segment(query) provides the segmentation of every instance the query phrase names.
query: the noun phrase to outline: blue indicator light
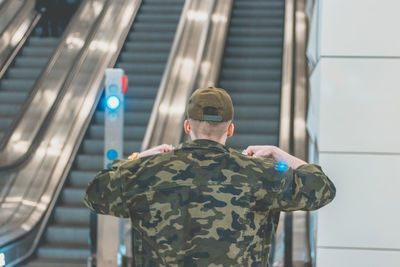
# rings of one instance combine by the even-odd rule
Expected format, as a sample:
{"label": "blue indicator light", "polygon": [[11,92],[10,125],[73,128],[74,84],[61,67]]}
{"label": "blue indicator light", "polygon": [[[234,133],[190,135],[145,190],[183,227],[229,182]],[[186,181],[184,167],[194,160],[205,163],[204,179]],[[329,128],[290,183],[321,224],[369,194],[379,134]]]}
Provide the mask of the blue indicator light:
{"label": "blue indicator light", "polygon": [[113,95],[111,96],[109,96],[106,100],[106,105],[110,110],[114,110],[118,109],[121,103],[120,99],[117,96]]}
{"label": "blue indicator light", "polygon": [[118,157],[118,153],[115,149],[111,149],[107,151],[106,155],[108,160],[112,161],[116,159]]}
{"label": "blue indicator light", "polygon": [[108,87],[110,92],[113,93],[117,93],[118,91],[118,86],[114,84],[110,84],[112,85],[108,85],[110,86]]}
{"label": "blue indicator light", "polygon": [[277,169],[279,172],[283,172],[287,170],[288,166],[286,162],[284,161],[279,161],[277,165]]}
{"label": "blue indicator light", "polygon": [[112,163],[108,163],[106,166],[106,168],[109,168],[110,167]]}

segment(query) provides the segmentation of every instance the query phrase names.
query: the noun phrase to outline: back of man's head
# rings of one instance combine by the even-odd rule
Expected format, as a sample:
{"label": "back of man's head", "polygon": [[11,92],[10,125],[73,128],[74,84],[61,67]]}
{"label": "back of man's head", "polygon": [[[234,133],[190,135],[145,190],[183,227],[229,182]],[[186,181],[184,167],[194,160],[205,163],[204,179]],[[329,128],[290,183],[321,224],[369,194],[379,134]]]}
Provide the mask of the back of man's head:
{"label": "back of man's head", "polygon": [[[187,115],[192,133],[192,138],[200,139],[204,138],[208,139],[217,140],[221,139],[227,132],[233,119],[234,111],[232,100],[227,92],[221,88],[209,87],[207,88],[199,88],[193,93],[189,100],[187,111]],[[233,131],[233,124],[232,127],[232,133]]]}

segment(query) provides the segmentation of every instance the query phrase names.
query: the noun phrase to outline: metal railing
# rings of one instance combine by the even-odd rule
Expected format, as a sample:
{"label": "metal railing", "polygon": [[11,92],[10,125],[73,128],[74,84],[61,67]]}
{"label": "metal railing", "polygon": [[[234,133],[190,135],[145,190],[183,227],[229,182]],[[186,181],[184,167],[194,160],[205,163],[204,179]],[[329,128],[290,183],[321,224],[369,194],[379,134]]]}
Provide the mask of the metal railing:
{"label": "metal railing", "polygon": [[186,102],[195,84],[200,67],[200,63],[202,59],[211,21],[211,14],[214,9],[216,1],[212,0],[201,1],[197,0],[187,0],[185,4],[174,41],[173,45],[157,96],[142,145],[143,150],[161,143],[167,143],[175,145],[179,143],[181,139],[181,130],[177,134],[177,129],[181,129],[185,113]]}
{"label": "metal railing", "polygon": [[15,119],[7,130],[0,144],[0,171],[9,169],[17,166],[29,157],[39,143],[41,134],[46,130],[46,126],[50,120],[52,115],[76,71],[80,66],[82,59],[89,48],[88,44],[97,28],[102,14],[103,6],[108,0],[86,0],[81,5],[69,24],[60,41],[49,60],[36,81],[27,99],[18,113]]}
{"label": "metal railing", "polygon": [[8,0],[0,7],[0,79],[1,79],[17,54],[38,22],[41,16],[41,14],[35,11],[35,1],[28,1],[18,0],[14,1]]}
{"label": "metal railing", "polygon": [[[282,77],[281,115],[280,136],[280,147],[284,150],[304,160],[307,160],[307,149],[308,143],[306,125],[307,105],[308,95],[306,50],[308,30],[305,12],[306,8],[306,0],[286,0],[284,45]],[[311,266],[311,255],[309,233],[309,212],[298,211],[294,212],[284,213],[284,224],[278,232],[278,237],[281,230],[283,237],[276,242],[284,246],[284,261],[276,262],[275,266],[296,267],[300,267]]]}

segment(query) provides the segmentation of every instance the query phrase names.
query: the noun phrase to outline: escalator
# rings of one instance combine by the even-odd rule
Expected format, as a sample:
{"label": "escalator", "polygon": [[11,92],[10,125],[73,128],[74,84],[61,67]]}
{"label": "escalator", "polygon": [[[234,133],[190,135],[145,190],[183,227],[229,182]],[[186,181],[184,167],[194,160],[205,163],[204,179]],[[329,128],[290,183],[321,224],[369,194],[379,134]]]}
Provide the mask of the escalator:
{"label": "escalator", "polygon": [[[142,140],[162,76],[183,6],[185,0],[143,0],[135,20],[120,54],[116,67],[123,68],[130,79],[125,105],[124,150],[126,155],[140,150]],[[87,185],[97,172],[103,168],[104,130],[104,111],[100,101],[71,169],[40,243],[33,258],[29,259],[24,266],[86,266],[86,261],[90,254],[88,245],[89,229],[89,211],[83,204],[83,196]]]}
{"label": "escalator", "polygon": [[282,55],[284,20],[284,14],[285,10],[284,1],[278,0],[261,1],[257,0],[235,0],[233,3],[230,26],[228,31],[226,44],[220,74],[218,86],[227,90],[231,96],[235,107],[235,133],[233,137],[227,140],[227,144],[237,149],[243,149],[250,145],[278,145],[280,113],[280,99],[282,63]]}
{"label": "escalator", "polygon": [[55,37],[46,37],[30,36],[26,43],[12,64],[8,69],[4,76],[0,81],[0,140],[1,140],[12,123],[16,116],[32,89],[42,70],[48,61],[59,41],[59,38]]}
{"label": "escalator", "polygon": [[[41,15],[35,11],[34,1],[18,8],[14,18],[9,23],[5,29],[5,35],[14,33],[10,43],[11,48],[4,48],[4,53],[10,52],[7,59],[4,54],[1,59],[5,62],[0,62],[1,71],[0,72],[0,143],[12,126],[13,121],[15,120],[24,103],[28,98],[41,74],[46,67],[53,54],[58,43],[60,42],[62,33],[65,29],[65,25],[62,27],[55,25],[55,22],[49,21],[47,12]],[[57,26],[58,34],[44,36],[44,30],[53,25]],[[63,16],[66,24],[69,21],[76,8],[73,8]],[[69,3],[76,7],[80,4],[80,0],[74,0]],[[54,8],[53,13],[60,9],[58,4],[53,4]],[[19,28],[16,32],[11,31],[14,28]],[[18,43],[15,47],[11,47],[13,43]],[[34,14],[35,19],[30,19],[33,15]],[[16,4],[9,1],[8,4]],[[7,38],[3,38],[4,43]],[[15,51],[7,51],[11,49]]]}

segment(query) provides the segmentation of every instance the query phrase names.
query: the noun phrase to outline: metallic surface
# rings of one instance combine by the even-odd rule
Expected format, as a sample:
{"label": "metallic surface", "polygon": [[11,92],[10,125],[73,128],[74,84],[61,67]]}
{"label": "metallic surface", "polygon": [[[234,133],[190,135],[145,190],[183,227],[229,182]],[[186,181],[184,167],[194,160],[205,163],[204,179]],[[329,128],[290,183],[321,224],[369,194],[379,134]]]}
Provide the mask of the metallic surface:
{"label": "metallic surface", "polygon": [[0,9],[0,79],[2,78],[5,72],[24,43],[30,33],[40,18],[42,16],[35,11],[35,1],[9,0],[2,5]]}
{"label": "metallic surface", "polygon": [[[284,32],[283,57],[282,64],[281,103],[280,110],[281,114],[280,123],[279,146],[282,149],[290,153],[291,147],[291,133],[292,129],[291,124],[292,110],[291,105],[292,99],[293,77],[294,36],[294,19],[295,1],[291,0],[285,0],[285,7]],[[281,213],[280,220],[275,237],[275,251],[273,261],[273,266],[291,266],[291,234],[290,230],[291,222],[291,215],[287,215],[287,219],[285,213]]]}
{"label": "metallic surface", "polygon": [[0,153],[0,170],[21,163],[22,159],[26,158],[33,147],[35,140],[42,129],[43,124],[57,103],[63,89],[69,78],[69,70],[80,63],[80,59],[87,48],[84,43],[90,39],[90,35],[102,10],[105,0],[94,0],[87,1],[82,5],[64,34],[52,57],[36,82],[29,98],[25,103],[14,124],[3,140]]}
{"label": "metallic surface", "polygon": [[283,52],[282,76],[281,105],[280,135],[279,138],[279,147],[285,151],[290,152],[290,147],[291,143],[290,139],[291,133],[291,104],[293,81],[293,68],[294,46],[294,17],[295,1],[291,0],[286,0],[285,5],[284,39]]}
{"label": "metallic surface", "polygon": [[222,59],[224,51],[230,18],[233,0],[227,0],[223,1],[216,1],[215,8],[211,16],[211,24],[203,58],[200,64],[200,68],[198,77],[195,84],[194,88],[206,87],[211,86],[215,86],[219,78],[219,74],[221,67]]}
{"label": "metallic surface", "polygon": [[[295,75],[293,113],[293,154],[297,157],[307,161],[308,147],[308,139],[306,125],[307,111],[308,87],[307,61],[306,56],[308,31],[307,26],[306,0],[296,0],[295,17],[295,59],[294,66],[295,70],[294,75]],[[311,266],[311,256],[309,234],[309,212],[297,211],[293,213],[293,252],[292,261],[294,267],[306,267]]]}
{"label": "metallic surface", "polygon": [[[8,0],[3,2],[0,7],[1,7],[0,12],[0,34],[3,34],[5,30],[13,20],[18,13],[23,7],[26,1],[22,0]],[[28,5],[34,4],[35,1],[28,1]]]}
{"label": "metallic surface", "polygon": [[183,14],[179,23],[177,34],[159,90],[153,109],[143,142],[142,150],[162,143],[166,143],[175,145],[179,143],[181,139],[181,131],[176,129],[182,129],[182,124],[185,114],[186,103],[190,93],[194,87],[200,64],[204,50],[210,24],[211,24],[211,14],[214,8],[215,0],[198,1],[194,0],[190,0],[185,3]]}
{"label": "metallic surface", "polygon": [[[113,68],[115,69],[107,69],[105,75],[105,97],[106,99],[111,96],[117,96],[121,102],[120,106],[116,110],[112,110],[106,106],[105,112],[104,143],[104,168],[108,167],[107,165],[111,164],[114,159],[107,156],[108,150],[115,150],[119,159],[123,154],[123,138],[124,116],[124,95],[121,88],[122,78],[125,72],[121,69]],[[124,236],[116,235],[121,231],[120,226],[123,227],[124,219],[105,215],[98,214],[97,217],[97,252],[96,259],[97,267],[119,266],[117,261],[120,243],[124,244]]]}
{"label": "metallic surface", "polygon": [[[80,15],[75,17],[84,20],[73,36],[82,36],[81,31],[86,31],[84,26],[90,24],[101,13],[100,22],[90,42],[79,67],[68,84],[66,91],[55,110],[48,128],[42,136],[41,141],[27,162],[22,166],[10,173],[12,184],[8,192],[4,193],[0,206],[1,213],[0,224],[0,248],[29,232],[41,222],[34,244],[24,244],[25,249],[31,249],[24,257],[33,252],[57,198],[79,145],[99,97],[102,89],[103,73],[107,67],[112,66],[115,62],[137,10],[139,1],[123,0],[103,1],[95,0],[84,3]],[[83,39],[75,39],[69,42],[71,49],[81,46]],[[24,250],[19,246],[20,251]]]}

